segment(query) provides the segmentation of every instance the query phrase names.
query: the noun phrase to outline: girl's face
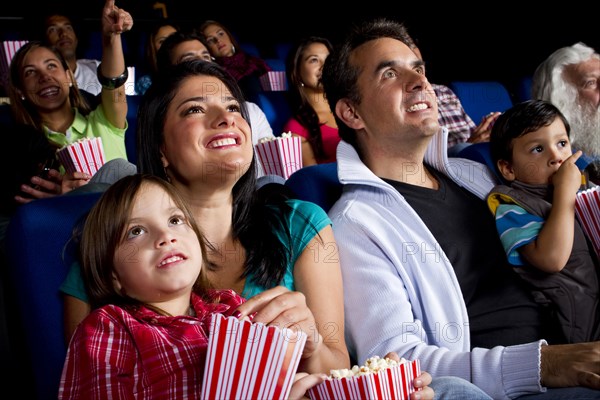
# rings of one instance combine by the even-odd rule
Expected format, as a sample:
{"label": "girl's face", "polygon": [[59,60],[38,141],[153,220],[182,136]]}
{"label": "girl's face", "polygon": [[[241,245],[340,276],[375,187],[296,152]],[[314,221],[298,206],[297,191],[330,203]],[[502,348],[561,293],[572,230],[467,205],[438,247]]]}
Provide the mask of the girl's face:
{"label": "girl's face", "polygon": [[114,258],[114,283],[116,288],[131,297],[143,302],[157,306],[161,303],[182,297],[189,299],[193,286],[201,271],[203,256],[199,240],[196,234],[185,219],[184,214],[175,204],[169,195],[159,186],[145,183],[136,197],[123,240],[117,247]]}
{"label": "girl's face", "polygon": [[153,41],[153,45],[155,49],[155,51],[158,51],[162,45],[162,44],[168,36],[176,32],[176,30],[173,26],[167,25],[166,25],[159,28],[155,36]]}
{"label": "girl's face", "polygon": [[555,118],[551,124],[512,140],[513,147],[512,154],[512,162],[500,160],[498,166],[504,178],[509,181],[517,180],[529,184],[551,184],[551,179],[566,159],[572,155],[572,151],[569,139],[566,132],[566,128],[560,118]]}
{"label": "girl's face", "polygon": [[233,55],[235,51],[233,48],[233,45],[229,36],[219,25],[209,25],[204,29],[203,33],[209,46],[209,49],[215,57],[229,57]]}
{"label": "girl's face", "polygon": [[30,102],[41,109],[51,110],[63,105],[68,99],[70,86],[72,85],[72,79],[69,73],[63,67],[57,56],[51,51],[42,47],[38,47],[33,49],[24,57],[20,72],[24,90],[21,94]]}
{"label": "girl's face", "polygon": [[232,177],[237,181],[249,168],[253,155],[253,148],[249,124],[241,115],[239,103],[220,80],[211,76],[201,75],[187,78],[182,82],[167,110],[163,129],[164,141],[162,148],[162,164],[171,171],[172,179],[188,184],[192,181],[208,182],[212,180],[216,184],[227,177]]}
{"label": "girl's face", "polygon": [[320,82],[324,63],[329,54],[327,47],[321,43],[312,43],[305,48],[301,55],[299,62],[299,71],[300,77],[305,86],[314,89],[321,86]]}

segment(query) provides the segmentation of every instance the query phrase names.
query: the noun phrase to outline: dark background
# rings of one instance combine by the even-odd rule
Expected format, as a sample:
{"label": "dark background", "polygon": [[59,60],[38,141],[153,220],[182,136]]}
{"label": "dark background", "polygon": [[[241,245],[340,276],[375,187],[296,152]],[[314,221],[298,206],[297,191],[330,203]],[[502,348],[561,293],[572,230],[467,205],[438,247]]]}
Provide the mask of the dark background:
{"label": "dark background", "polygon": [[[532,74],[538,64],[557,48],[581,41],[596,49],[600,49],[599,14],[591,7],[578,2],[563,2],[563,8],[550,7],[547,2],[527,1],[515,2],[489,2],[468,6],[460,2],[435,6],[430,2],[413,3],[364,1],[357,7],[344,2],[279,2],[274,5],[256,2],[239,5],[232,2],[210,2],[194,0],[162,0],[169,18],[175,20],[184,28],[198,26],[204,19],[214,19],[223,23],[232,30],[240,42],[249,42],[257,45],[264,59],[274,57],[274,43],[292,42],[306,35],[316,34],[327,37],[336,43],[351,25],[367,18],[387,17],[404,22],[419,45],[427,64],[429,80],[436,83],[447,83],[453,80],[498,80],[511,89],[518,79]],[[49,1],[33,6],[29,1],[4,2],[0,14],[0,39],[33,39],[40,15],[44,15],[49,9],[60,9],[76,17],[80,49],[88,45],[88,33],[99,30],[99,19],[104,0],[78,0]],[[131,13],[135,21],[133,30],[125,35],[128,64],[135,65],[141,62],[146,35],[155,20],[162,17],[160,9],[154,9],[155,0],[118,0],[116,4]],[[324,11],[326,7],[337,12]]]}

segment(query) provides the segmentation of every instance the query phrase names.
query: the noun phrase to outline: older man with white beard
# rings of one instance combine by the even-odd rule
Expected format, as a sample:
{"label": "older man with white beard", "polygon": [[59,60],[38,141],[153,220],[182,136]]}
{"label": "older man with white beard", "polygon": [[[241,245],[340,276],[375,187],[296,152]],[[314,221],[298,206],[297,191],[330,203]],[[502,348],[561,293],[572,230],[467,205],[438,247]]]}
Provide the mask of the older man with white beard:
{"label": "older man with white beard", "polygon": [[557,50],[538,66],[533,76],[532,93],[533,98],[550,101],[564,114],[571,126],[571,140],[575,148],[582,150],[590,163],[587,169],[591,180],[600,185],[600,56],[594,49],[580,42],[570,46],[561,48]]}

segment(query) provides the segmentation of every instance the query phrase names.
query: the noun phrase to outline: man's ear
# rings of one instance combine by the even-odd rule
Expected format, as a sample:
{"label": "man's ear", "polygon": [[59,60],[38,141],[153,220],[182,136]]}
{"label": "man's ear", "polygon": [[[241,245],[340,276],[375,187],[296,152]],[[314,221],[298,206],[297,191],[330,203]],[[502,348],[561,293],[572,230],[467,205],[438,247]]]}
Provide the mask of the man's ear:
{"label": "man's ear", "polygon": [[511,162],[510,162],[506,160],[498,160],[497,163],[497,167],[501,174],[505,180],[511,182],[515,180],[515,176],[513,167]]}
{"label": "man's ear", "polygon": [[340,99],[336,104],[335,112],[338,117],[349,127],[355,130],[363,128],[364,126],[363,122],[359,115],[358,115],[354,106],[348,99]]}

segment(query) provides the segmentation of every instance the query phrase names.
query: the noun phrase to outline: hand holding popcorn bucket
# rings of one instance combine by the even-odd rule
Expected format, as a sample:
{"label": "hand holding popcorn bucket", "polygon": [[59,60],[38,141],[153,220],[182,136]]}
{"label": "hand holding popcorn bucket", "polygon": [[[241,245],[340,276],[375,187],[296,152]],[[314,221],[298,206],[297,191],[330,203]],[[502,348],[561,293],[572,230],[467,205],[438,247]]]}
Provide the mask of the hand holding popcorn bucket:
{"label": "hand holding popcorn bucket", "polygon": [[383,399],[398,400],[408,400],[411,393],[417,390],[413,385],[413,380],[421,374],[419,360],[409,361],[403,359],[399,362],[389,359],[375,356],[368,359],[362,367],[355,366],[351,369],[332,370],[329,379],[309,390],[309,395],[312,400],[341,400],[360,399],[379,400]]}
{"label": "hand holding popcorn bucket", "polygon": [[248,321],[240,321],[232,317],[227,318],[220,314],[214,314],[211,321],[207,354],[205,365],[201,399],[287,399],[289,394],[307,337],[303,332],[294,332],[290,330]]}

